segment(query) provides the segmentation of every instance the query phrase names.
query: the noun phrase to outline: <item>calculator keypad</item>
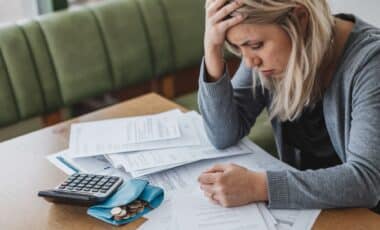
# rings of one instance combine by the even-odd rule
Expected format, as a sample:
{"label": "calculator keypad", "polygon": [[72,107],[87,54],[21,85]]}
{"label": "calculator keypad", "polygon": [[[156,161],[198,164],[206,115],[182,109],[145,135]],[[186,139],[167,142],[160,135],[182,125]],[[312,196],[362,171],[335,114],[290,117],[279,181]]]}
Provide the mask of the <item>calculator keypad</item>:
{"label": "calculator keypad", "polygon": [[108,194],[110,192],[121,183],[121,179],[119,177],[102,175],[85,174],[81,173],[77,173],[72,175],[56,188],[59,191],[66,192],[70,192],[96,196]]}

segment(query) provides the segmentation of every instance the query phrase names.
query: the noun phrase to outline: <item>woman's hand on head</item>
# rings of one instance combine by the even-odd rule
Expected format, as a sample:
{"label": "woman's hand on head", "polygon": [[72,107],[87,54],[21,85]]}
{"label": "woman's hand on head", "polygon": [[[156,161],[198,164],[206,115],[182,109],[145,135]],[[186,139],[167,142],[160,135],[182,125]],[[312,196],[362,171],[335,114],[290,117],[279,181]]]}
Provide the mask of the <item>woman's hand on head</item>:
{"label": "woman's hand on head", "polygon": [[240,166],[233,164],[220,164],[214,166],[201,174],[198,179],[200,186],[204,193],[211,201],[224,207],[230,207],[243,205],[254,202],[264,201],[268,201],[267,188],[267,184],[266,173],[262,172],[254,172]]}
{"label": "woman's hand on head", "polygon": [[226,38],[226,33],[228,29],[244,20],[244,16],[240,14],[235,14],[231,17],[227,17],[237,9],[243,5],[242,0],[239,0],[228,2],[228,0],[206,0],[205,6],[206,10],[204,44],[205,54],[205,58],[206,66],[209,76],[215,80],[222,76],[224,70],[223,53],[223,45]]}
{"label": "woman's hand on head", "polygon": [[227,17],[237,9],[243,5],[241,0],[232,1],[226,4],[227,0],[206,0],[206,17],[205,24],[206,22],[205,31],[205,36],[204,40],[205,44],[205,47],[209,47],[222,48],[225,40],[226,32],[229,28],[243,21],[244,19],[243,15],[237,14],[232,17]]}

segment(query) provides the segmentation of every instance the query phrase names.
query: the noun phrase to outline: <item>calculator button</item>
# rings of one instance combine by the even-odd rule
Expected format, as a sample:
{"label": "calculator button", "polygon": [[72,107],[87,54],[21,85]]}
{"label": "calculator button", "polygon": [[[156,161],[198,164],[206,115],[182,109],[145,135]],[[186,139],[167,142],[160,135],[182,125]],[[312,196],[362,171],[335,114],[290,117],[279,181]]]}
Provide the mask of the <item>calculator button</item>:
{"label": "calculator button", "polygon": [[90,191],[90,188],[84,188],[83,191]]}
{"label": "calculator button", "polygon": [[101,193],[106,193],[108,191],[106,190],[100,190]]}
{"label": "calculator button", "polygon": [[95,189],[98,189],[102,186],[95,185],[97,186],[94,186]]}
{"label": "calculator button", "polygon": [[90,191],[94,192],[98,192],[100,190],[98,189],[93,189]]}

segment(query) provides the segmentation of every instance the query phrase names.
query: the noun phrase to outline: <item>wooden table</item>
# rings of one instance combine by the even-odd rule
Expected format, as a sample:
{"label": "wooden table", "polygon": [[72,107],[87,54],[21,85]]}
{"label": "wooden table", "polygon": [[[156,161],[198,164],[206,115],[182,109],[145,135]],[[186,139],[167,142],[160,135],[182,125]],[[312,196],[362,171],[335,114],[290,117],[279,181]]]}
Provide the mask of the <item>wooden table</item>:
{"label": "wooden table", "polygon": [[[68,147],[69,128],[71,123],[121,117],[152,114],[176,108],[185,109],[174,103],[156,94],[151,93],[74,119],[4,142],[0,143],[0,157],[1,161],[0,182],[0,229],[77,229],[109,229],[116,228],[95,219],[86,214],[86,208],[66,205],[53,205],[36,196],[39,190],[51,188],[63,180],[67,176],[47,161],[45,156],[63,150]],[[366,209],[347,209],[343,210],[331,210],[322,212],[313,229],[380,229],[380,216]],[[135,229],[146,220],[142,219],[123,227],[117,227],[117,229]]]}

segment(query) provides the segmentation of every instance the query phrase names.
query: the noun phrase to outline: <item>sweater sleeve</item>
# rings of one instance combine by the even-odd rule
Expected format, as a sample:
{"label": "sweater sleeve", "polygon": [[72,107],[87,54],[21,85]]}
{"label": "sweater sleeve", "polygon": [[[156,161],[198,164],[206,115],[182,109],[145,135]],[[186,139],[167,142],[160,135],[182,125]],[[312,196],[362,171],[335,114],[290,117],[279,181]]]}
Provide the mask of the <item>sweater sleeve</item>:
{"label": "sweater sleeve", "polygon": [[201,66],[199,81],[198,102],[200,111],[202,115],[206,132],[211,142],[217,148],[222,149],[237,143],[242,138],[247,135],[254,124],[257,116],[259,115],[265,106],[265,98],[260,85],[253,96],[252,83],[252,71],[241,64],[238,70],[231,81],[227,68],[221,78],[215,82],[206,82],[207,72],[205,68],[204,59]]}
{"label": "sweater sleeve", "polygon": [[367,63],[365,67],[355,75],[355,79],[352,83],[351,96],[351,113],[346,115],[346,119],[350,119],[350,128],[348,137],[345,146],[345,153],[346,159],[343,159],[344,163],[338,166],[325,169],[301,171],[271,171],[267,172],[269,196],[269,204],[270,208],[320,208],[363,207],[371,208],[377,205],[380,199],[380,88],[380,56],[375,57],[371,63]]}

